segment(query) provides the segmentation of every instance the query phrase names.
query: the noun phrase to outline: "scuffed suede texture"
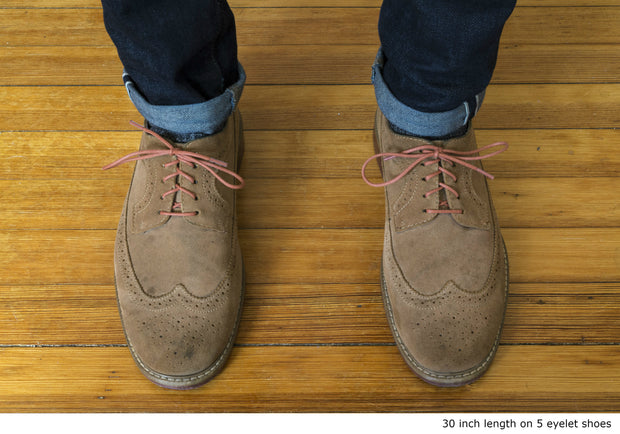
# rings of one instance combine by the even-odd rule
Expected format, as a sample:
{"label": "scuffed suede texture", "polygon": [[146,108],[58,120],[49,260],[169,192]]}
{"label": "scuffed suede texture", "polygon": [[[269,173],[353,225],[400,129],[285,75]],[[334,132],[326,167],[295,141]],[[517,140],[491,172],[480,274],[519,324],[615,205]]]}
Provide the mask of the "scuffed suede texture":
{"label": "scuffed suede texture", "polygon": [[[137,162],[118,228],[115,252],[115,275],[120,312],[129,347],[139,367],[148,378],[161,386],[180,389],[198,386],[213,377],[222,367],[233,345],[240,314],[243,292],[243,263],[237,235],[235,192],[216,181],[212,174],[202,168],[182,165],[182,170],[196,179],[194,184],[180,175],[164,182],[163,178],[177,170],[174,166],[166,168],[162,166],[172,157],[161,157]],[[184,145],[183,149],[228,162],[228,169],[238,171],[242,141],[242,128],[239,114],[235,111],[221,132]],[[194,216],[160,216],[159,211],[171,212],[174,201],[181,202],[181,212],[199,212]],[[146,133],[142,137],[141,149],[162,149],[162,143]],[[197,199],[180,192],[161,198],[164,193],[174,187],[175,183],[195,193]]]}
{"label": "scuffed suede texture", "polygon": [[[383,259],[383,295],[389,322],[398,345],[406,361],[416,374],[428,382],[442,386],[459,386],[475,380],[487,370],[497,348],[504,317],[508,285],[508,269],[505,249],[485,179],[481,174],[462,166],[440,162],[426,166],[420,165],[402,179],[386,187],[386,217]],[[427,144],[460,151],[475,150],[477,146],[473,131],[459,138],[432,142],[418,138],[396,134],[382,114],[377,112],[375,130],[378,152],[400,152]],[[424,209],[438,209],[440,194],[422,195],[438,186],[440,180],[460,193],[458,198],[450,192],[445,193],[451,209],[463,209],[463,214],[427,214]],[[405,159],[395,158],[381,161],[384,179],[391,179],[411,163]],[[439,164],[456,175],[457,182],[442,174],[425,181],[424,177],[437,171]],[[481,162],[473,162],[478,168]]]}

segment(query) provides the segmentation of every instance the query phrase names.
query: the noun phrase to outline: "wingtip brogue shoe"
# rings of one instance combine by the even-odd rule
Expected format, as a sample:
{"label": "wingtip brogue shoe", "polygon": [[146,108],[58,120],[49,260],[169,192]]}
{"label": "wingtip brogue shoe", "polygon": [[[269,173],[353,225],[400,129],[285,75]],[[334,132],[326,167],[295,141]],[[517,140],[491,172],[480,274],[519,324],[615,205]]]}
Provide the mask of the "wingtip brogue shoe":
{"label": "wingtip brogue shoe", "polygon": [[106,167],[113,167],[126,161],[137,161],[118,227],[115,248],[115,277],[119,311],[130,351],[137,365],[145,376],[159,386],[175,389],[187,389],[197,387],[212,379],[222,369],[232,350],[241,314],[244,289],[244,271],[237,231],[235,190],[243,186],[243,179],[237,174],[242,154],[243,135],[240,114],[234,112],[221,132],[184,144],[171,143],[144,127],[140,150]]}
{"label": "wingtip brogue shoe", "polygon": [[[382,293],[388,320],[397,345],[407,364],[419,377],[432,384],[440,386],[461,386],[476,380],[487,370],[497,350],[503,323],[508,291],[508,260],[486,181],[491,175],[483,170],[480,160],[504,151],[508,145],[500,142],[478,150],[471,127],[464,136],[443,141],[432,141],[395,133],[381,112],[377,112],[375,128],[375,144],[377,154],[369,159],[364,167],[375,158],[380,164],[383,182],[374,184],[363,175],[369,185],[385,187],[386,205],[385,237],[382,264]],[[482,157],[479,152],[490,152]]]}

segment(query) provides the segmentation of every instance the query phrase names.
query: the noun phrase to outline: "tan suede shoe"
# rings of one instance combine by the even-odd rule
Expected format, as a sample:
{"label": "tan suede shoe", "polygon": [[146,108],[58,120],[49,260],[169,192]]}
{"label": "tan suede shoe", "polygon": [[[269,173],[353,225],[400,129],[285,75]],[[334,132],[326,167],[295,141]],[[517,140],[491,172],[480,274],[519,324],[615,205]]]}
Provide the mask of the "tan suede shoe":
{"label": "tan suede shoe", "polygon": [[[489,366],[498,347],[504,316],[508,286],[508,264],[505,248],[485,179],[492,176],[483,171],[479,160],[505,151],[506,143],[497,143],[478,150],[472,128],[464,137],[434,142],[394,133],[383,115],[377,111],[375,130],[377,154],[364,164],[363,177],[372,186],[386,186],[386,216],[382,274],[383,297],[387,315],[397,345],[410,368],[425,381],[440,386],[459,386],[472,382],[482,375]],[[365,177],[365,166],[374,159],[378,159],[385,182],[374,184]],[[477,153],[493,149],[491,153],[481,157]]]}
{"label": "tan suede shoe", "polygon": [[242,155],[242,129],[240,115],[233,112],[222,132],[183,145],[171,144],[145,128],[139,150],[106,167],[110,168],[128,161],[137,161],[133,177],[119,223],[115,248],[115,277],[119,309],[129,348],[138,366],[147,378],[162,387],[180,389],[197,387],[214,377],[222,368],[232,349],[240,317],[244,287],[243,263],[238,240],[235,210],[235,190],[243,186],[243,180],[236,174]]}

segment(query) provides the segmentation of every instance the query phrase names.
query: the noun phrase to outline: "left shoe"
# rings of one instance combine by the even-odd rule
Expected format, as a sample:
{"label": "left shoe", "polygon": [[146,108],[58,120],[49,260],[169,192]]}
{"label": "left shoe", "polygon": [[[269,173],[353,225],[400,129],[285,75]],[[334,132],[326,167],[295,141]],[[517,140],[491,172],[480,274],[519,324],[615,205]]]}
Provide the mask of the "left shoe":
{"label": "left shoe", "polygon": [[216,376],[223,368],[232,350],[240,319],[245,284],[243,262],[238,239],[235,191],[243,186],[243,179],[237,174],[242,156],[243,136],[240,113],[233,112],[221,132],[184,144],[172,143],[148,129],[138,126],[144,132],[139,150],[105,167],[110,168],[129,161],[137,161],[134,174],[120,219],[115,244],[115,280],[120,314],[129,349],[138,367],[146,377],[159,386],[174,389],[186,389],[198,387]]}
{"label": "left shoe", "polygon": [[[504,143],[497,143],[478,150],[472,128],[463,136],[445,141],[431,141],[395,133],[382,113],[378,110],[375,125],[376,155],[368,159],[362,169],[362,177],[370,186],[385,187],[386,199],[385,234],[382,267],[382,291],[387,317],[397,345],[409,367],[423,380],[438,386],[461,386],[476,380],[487,370],[498,348],[508,293],[508,259],[485,177],[492,178],[481,166],[480,160],[503,152],[508,146]],[[383,176],[383,183],[372,183],[365,175],[366,166],[374,159],[378,160]],[[491,152],[483,156],[477,154],[486,151]]]}

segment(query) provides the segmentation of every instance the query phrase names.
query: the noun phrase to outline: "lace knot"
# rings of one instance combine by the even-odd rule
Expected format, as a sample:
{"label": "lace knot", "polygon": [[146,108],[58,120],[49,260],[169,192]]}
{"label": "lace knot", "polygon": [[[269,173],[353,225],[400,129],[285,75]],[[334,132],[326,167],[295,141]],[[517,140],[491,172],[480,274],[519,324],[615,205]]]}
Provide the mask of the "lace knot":
{"label": "lace knot", "polygon": [[[415,147],[401,152],[387,152],[375,154],[366,160],[362,167],[362,179],[371,187],[384,187],[396,183],[419,165],[427,166],[437,163],[446,162],[452,167],[457,164],[477,172],[490,179],[494,179],[493,175],[468,162],[477,161],[489,158],[504,152],[508,147],[507,142],[497,142],[476,150],[466,151],[456,151],[429,144]],[[413,161],[399,173],[391,179],[380,183],[372,183],[366,175],[366,168],[370,162],[377,159],[390,160],[395,158],[405,158]],[[448,192],[459,199],[459,194],[457,190],[445,183],[440,181],[438,187],[427,192],[423,195],[426,199],[431,195],[443,191]],[[455,174],[443,167],[439,166],[437,171],[422,178],[427,181],[437,176],[450,177],[455,183],[457,179]],[[439,209],[425,209],[426,213],[462,213],[463,210],[449,209],[448,200],[444,200],[439,203]],[[482,155],[478,154],[494,148],[499,148],[488,154]]]}
{"label": "lace knot", "polygon": [[[182,170],[181,163],[191,166],[193,168],[201,167],[211,173],[215,179],[227,187],[236,190],[243,188],[245,182],[242,177],[233,171],[227,168],[227,163],[201,154],[176,148],[172,144],[155,132],[131,120],[130,124],[155,138],[167,148],[163,149],[142,150],[131,153],[103,167],[103,170],[107,170],[128,162],[150,159],[160,157],[167,157],[175,159],[162,165],[166,168],[176,165],[176,171],[173,173],[164,177],[163,180],[165,182],[173,178],[181,177],[193,184],[196,182],[195,178]],[[182,207],[181,203],[175,201],[172,206],[172,211],[160,211],[160,215],[177,216],[193,216],[198,214],[198,211],[188,212],[179,211]],[[162,199],[177,192],[189,195],[192,199],[197,200],[197,196],[189,190],[181,186],[177,180],[173,189],[162,194]],[[219,172],[227,174],[231,176],[239,182],[237,184],[229,183],[221,176]]]}

